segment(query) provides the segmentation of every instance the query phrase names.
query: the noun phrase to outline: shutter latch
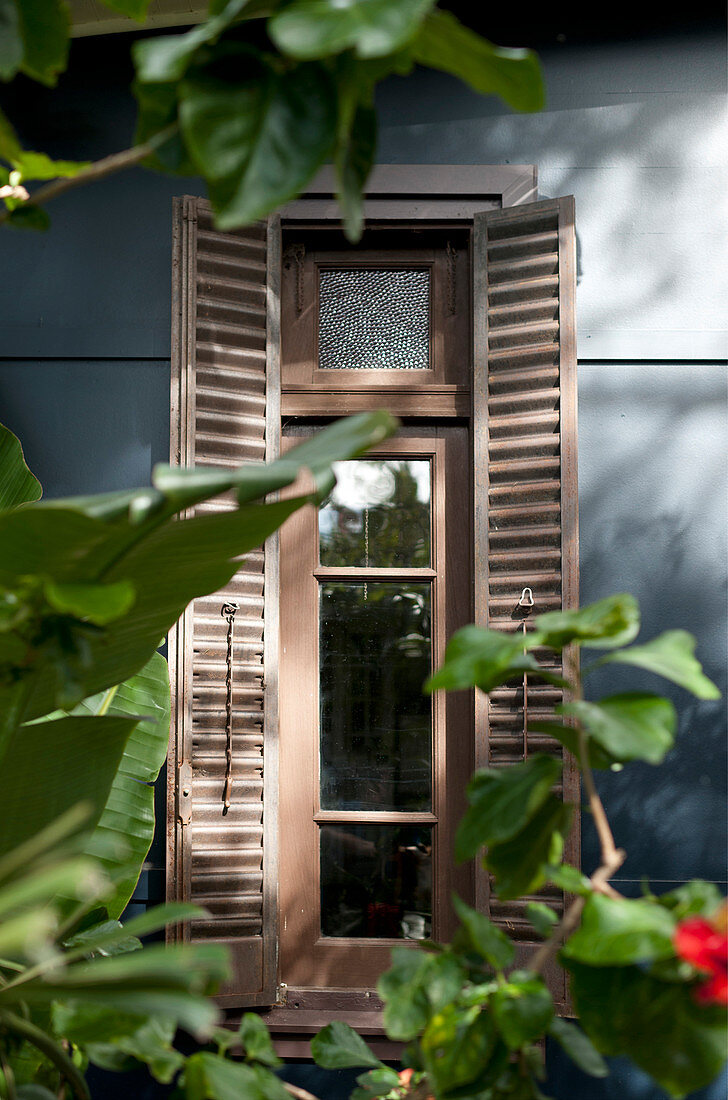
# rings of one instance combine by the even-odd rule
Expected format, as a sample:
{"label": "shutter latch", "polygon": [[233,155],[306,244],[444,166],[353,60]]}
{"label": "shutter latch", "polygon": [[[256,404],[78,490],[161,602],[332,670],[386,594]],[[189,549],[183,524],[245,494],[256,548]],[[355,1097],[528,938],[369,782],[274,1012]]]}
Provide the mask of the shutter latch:
{"label": "shutter latch", "polygon": [[192,770],[190,763],[180,763],[178,770],[177,805],[177,812],[178,820],[183,824],[189,824],[191,819]]}

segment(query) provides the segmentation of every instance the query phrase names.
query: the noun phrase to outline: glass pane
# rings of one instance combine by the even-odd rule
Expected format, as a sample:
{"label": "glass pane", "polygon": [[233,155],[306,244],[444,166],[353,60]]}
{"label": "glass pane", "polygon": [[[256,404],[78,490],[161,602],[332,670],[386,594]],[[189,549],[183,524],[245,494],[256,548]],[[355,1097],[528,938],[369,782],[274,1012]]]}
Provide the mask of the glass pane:
{"label": "glass pane", "polygon": [[320,727],[321,803],[322,809],[377,810],[429,810],[431,806],[431,700],[422,693],[422,684],[431,671],[430,642],[430,586],[426,583],[324,583],[320,590]]}
{"label": "glass pane", "polygon": [[319,512],[320,564],[332,566],[362,566],[383,567],[428,566],[430,562],[430,464],[428,460],[386,460],[339,461],[333,465],[338,482]]}
{"label": "glass pane", "polygon": [[321,891],[321,928],[323,936],[425,939],[430,937],[432,922],[432,838],[430,826],[406,825],[364,825],[337,824],[321,826],[320,831]]}
{"label": "glass pane", "polygon": [[321,269],[319,276],[319,369],[429,369],[430,317],[430,274],[428,270]]}

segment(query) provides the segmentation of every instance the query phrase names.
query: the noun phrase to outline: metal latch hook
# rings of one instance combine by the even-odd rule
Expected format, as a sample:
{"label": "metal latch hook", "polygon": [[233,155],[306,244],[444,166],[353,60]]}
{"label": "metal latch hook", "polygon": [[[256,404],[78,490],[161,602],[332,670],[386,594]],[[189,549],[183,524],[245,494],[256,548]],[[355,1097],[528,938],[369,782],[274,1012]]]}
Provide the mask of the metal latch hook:
{"label": "metal latch hook", "polygon": [[530,607],[534,606],[534,600],[532,590],[529,586],[522,590],[521,596],[518,602],[518,606],[525,607]]}

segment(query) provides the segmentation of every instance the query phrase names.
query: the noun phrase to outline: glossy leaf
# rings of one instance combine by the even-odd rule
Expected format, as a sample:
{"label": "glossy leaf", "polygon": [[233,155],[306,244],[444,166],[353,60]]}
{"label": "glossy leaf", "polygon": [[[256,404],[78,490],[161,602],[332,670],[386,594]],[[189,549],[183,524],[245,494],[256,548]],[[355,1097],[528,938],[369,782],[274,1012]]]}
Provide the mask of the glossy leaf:
{"label": "glossy leaf", "polygon": [[107,799],[127,741],[136,724],[134,719],[118,717],[69,717],[58,720],[37,723],[30,727],[17,727],[10,734],[5,745],[0,747],[0,769],[4,825],[0,835],[0,854],[10,851],[79,802],[87,803],[91,812],[90,824],[98,820]]}
{"label": "glossy leaf", "polygon": [[549,936],[558,922],[558,916],[549,906],[541,902],[531,902],[526,905],[525,912],[526,917],[538,933],[540,935],[545,938]]}
{"label": "glossy leaf", "polygon": [[132,54],[139,84],[173,84],[182,79],[200,47],[208,43],[215,42],[249,4],[249,0],[228,0],[219,12],[185,33],[141,39],[132,45]]}
{"label": "glossy leaf", "polygon": [[535,814],[546,799],[550,790],[561,774],[561,764],[553,758],[538,753],[522,764],[514,765],[506,769],[486,769],[476,772],[468,787],[468,800],[470,804],[461,822],[456,835],[455,850],[456,859],[461,862],[474,857],[483,846],[499,843],[514,837]]}
{"label": "glossy leaf", "polygon": [[0,511],[14,508],[27,502],[39,500],[43,492],[39,482],[31,472],[25,462],[22,446],[16,436],[4,426],[0,424]]}
{"label": "glossy leaf", "polygon": [[[66,942],[65,959],[66,963],[93,953],[107,955],[125,954],[130,950],[136,950],[142,947],[138,937],[144,937],[179,922],[186,921],[204,914],[204,910],[189,903],[170,903],[156,906],[122,924],[115,920],[96,925],[74,936]],[[115,950],[120,946],[125,949],[121,951]]]}
{"label": "glossy leaf", "polygon": [[272,1067],[280,1066],[281,1062],[275,1052],[270,1034],[266,1025],[256,1013],[247,1012],[243,1014],[237,1033],[244,1049],[246,1059],[257,1061]]}
{"label": "glossy leaf", "polygon": [[594,966],[616,965],[621,966],[637,962],[669,958],[674,955],[673,937],[676,923],[674,917],[663,907],[646,900],[613,898],[594,893],[585,903],[580,927],[566,942],[562,950],[564,957]]}
{"label": "glossy leaf", "polygon": [[504,900],[514,899],[535,892],[544,883],[546,876],[544,864],[553,862],[560,857],[563,846],[563,839],[570,827],[572,807],[549,794],[541,807],[518,834],[503,842],[490,846],[483,863],[495,875],[495,886],[498,897]]}
{"label": "glossy leaf", "polygon": [[578,610],[555,612],[539,615],[534,618],[534,628],[545,645],[558,649],[573,642],[588,648],[610,649],[627,644],[638,635],[640,624],[639,606],[632,595],[625,593],[608,597]]}
{"label": "glossy leaf", "polygon": [[607,1065],[586,1034],[575,1024],[558,1016],[554,1016],[548,1028],[548,1032],[559,1044],[572,1061],[584,1072],[591,1076],[599,1078],[608,1076],[609,1071]]}
{"label": "glossy leaf", "polygon": [[[140,672],[119,686],[114,692],[106,713],[135,716],[142,719],[131,733],[101,816],[86,850],[96,856],[113,877],[114,891],[104,899],[107,909],[112,918],[120,916],[132,895],[153,839],[155,822],[153,785],[166,758],[169,735],[170,703],[168,663],[159,653],[155,653]],[[77,710],[95,713],[107,701],[104,693],[84,701]],[[112,854],[115,849],[119,854],[115,860]]]}
{"label": "glossy leaf", "polygon": [[299,193],[331,153],[336,137],[336,95],[329,72],[321,65],[312,62],[282,73],[238,47],[231,46],[227,66],[243,72],[244,79],[228,80],[217,74],[225,67],[219,64],[215,69],[192,71],[180,85],[179,117],[185,143],[196,166],[206,180],[219,229],[234,229],[263,217]]}
{"label": "glossy leaf", "polygon": [[[528,726],[530,732],[540,732],[558,741],[579,761],[581,748],[578,728],[554,721],[531,721]],[[607,752],[593,739],[587,737],[586,741],[588,762],[592,768],[600,769],[620,769],[621,765],[612,755]]]}
{"label": "glossy leaf", "polygon": [[716,1007],[700,1007],[695,1003],[689,985],[659,980],[635,966],[613,967],[592,967],[570,962],[572,992],[581,1024],[598,1050],[607,1055],[626,1055],[655,1079],[672,1097],[681,1098],[710,1083],[724,1065],[726,1046],[726,1010]]}
{"label": "glossy leaf", "polygon": [[433,0],[355,0],[293,0],[268,21],[268,32],[279,49],[290,56],[302,60],[321,58],[351,49],[361,58],[381,57],[396,51],[414,36],[425,14],[433,7]]}
{"label": "glossy leaf", "polygon": [[484,1073],[496,1050],[498,1041],[491,1016],[477,1007],[462,1010],[451,1004],[446,1006],[431,1019],[421,1039],[421,1045],[427,1072],[433,1081],[438,1094],[447,1093],[477,1080],[481,1082]]}
{"label": "glossy leaf", "polygon": [[391,965],[388,971],[381,975],[377,983],[377,991],[385,1004],[383,1017],[386,1033],[390,1039],[405,1042],[415,1038],[426,1025],[430,1012],[430,1006],[424,982],[427,965],[427,956],[410,948],[394,947],[391,953]]}
{"label": "glossy leaf", "polygon": [[49,86],[55,85],[58,75],[65,70],[68,58],[70,18],[67,6],[59,0],[22,0],[18,5],[20,27],[24,48],[22,67],[24,73],[36,80]]}
{"label": "glossy leaf", "polygon": [[510,975],[508,981],[494,992],[490,1001],[495,1024],[508,1047],[512,1050],[517,1050],[541,1038],[553,1019],[554,1011],[551,995],[541,979],[537,976],[526,971],[518,971]]}
{"label": "glossy leaf", "polygon": [[720,699],[720,691],[705,675],[699,662],[694,656],[695,638],[686,631],[674,630],[663,633],[648,643],[608,654],[595,663],[599,665],[610,662],[632,665],[654,673],[686,689],[701,699]]}
{"label": "glossy leaf", "polygon": [[586,897],[591,894],[592,888],[589,879],[577,868],[569,864],[562,863],[557,865],[548,865],[546,869],[547,879],[566,892]]}
{"label": "glossy leaf", "polygon": [[45,154],[20,149],[11,160],[14,169],[18,171],[23,181],[40,180],[49,180],[59,178],[73,178],[89,166],[89,162],[81,162],[62,160],[54,160]]}
{"label": "glossy leaf", "polygon": [[259,1072],[260,1068],[222,1058],[207,1052],[199,1052],[192,1055],[186,1060],[184,1072],[185,1080],[185,1095],[188,1100],[270,1100],[290,1100],[280,1080],[267,1071]]}
{"label": "glossy leaf", "polygon": [[383,1064],[371,1051],[363,1039],[350,1026],[339,1020],[334,1020],[311,1039],[311,1055],[316,1063],[326,1069],[339,1069],[357,1067],[379,1068]]}
{"label": "glossy leaf", "polygon": [[463,926],[473,949],[481,955],[490,965],[499,970],[503,970],[512,964],[515,954],[513,945],[507,935],[489,920],[486,915],[473,909],[454,895],[452,900],[455,911]]}
{"label": "glossy leaf", "polygon": [[128,582],[122,581],[111,584],[95,584],[55,583],[50,581],[45,584],[45,595],[51,607],[59,613],[86,620],[97,625],[106,625],[127,612],[133,604],[135,596],[133,586]]}
{"label": "glossy leaf", "polygon": [[531,50],[498,47],[463,25],[451,12],[436,10],[427,15],[413,43],[413,54],[417,62],[428,67],[444,71],[459,78],[480,94],[495,94],[515,109],[521,111],[538,111],[542,109],[545,97],[543,80],[537,55]]}
{"label": "glossy leaf", "polygon": [[[390,1067],[383,1066],[380,1068],[371,1070],[357,1077],[357,1083],[364,1097],[383,1096],[402,1085],[398,1073]],[[354,1100],[354,1093],[350,1099]]]}
{"label": "glossy leaf", "polygon": [[596,703],[578,700],[558,706],[555,712],[576,718],[591,738],[597,742],[613,760],[624,762],[638,759],[659,765],[673,745],[677,728],[677,715],[673,704],[663,697],[645,693],[626,693],[605,698]]}
{"label": "glossy leaf", "polygon": [[542,668],[536,659],[529,653],[523,653],[524,647],[532,648],[539,644],[539,636],[532,632],[527,635],[498,632],[473,625],[469,625],[456,632],[447,645],[444,663],[426,683],[425,690],[432,691],[440,689],[451,690],[467,689],[476,686],[486,693],[514,678],[521,678],[524,672],[538,679],[560,686],[567,685],[564,679]]}

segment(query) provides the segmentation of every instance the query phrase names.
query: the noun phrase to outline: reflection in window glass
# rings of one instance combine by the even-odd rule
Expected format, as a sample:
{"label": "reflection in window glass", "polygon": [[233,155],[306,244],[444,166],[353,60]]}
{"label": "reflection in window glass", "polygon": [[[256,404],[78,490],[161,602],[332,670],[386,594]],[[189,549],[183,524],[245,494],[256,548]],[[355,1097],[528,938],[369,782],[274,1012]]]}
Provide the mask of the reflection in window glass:
{"label": "reflection in window glass", "polygon": [[430,336],[430,274],[428,270],[360,269],[351,270],[337,269],[319,271],[319,369],[428,369]]}
{"label": "reflection in window glass", "polygon": [[321,826],[320,830],[321,902],[321,931],[324,936],[425,939],[431,935],[432,893],[432,835],[430,826],[410,825],[354,825],[347,823]]}
{"label": "reflection in window glass", "polygon": [[320,558],[322,566],[427,567],[430,563],[430,464],[428,460],[376,460],[368,459],[334,463],[337,484],[319,512]]}
{"label": "reflection in window glass", "polygon": [[386,810],[429,810],[431,806],[431,700],[421,689],[431,670],[430,584],[339,582],[320,585],[320,721],[321,805],[323,809]]}

